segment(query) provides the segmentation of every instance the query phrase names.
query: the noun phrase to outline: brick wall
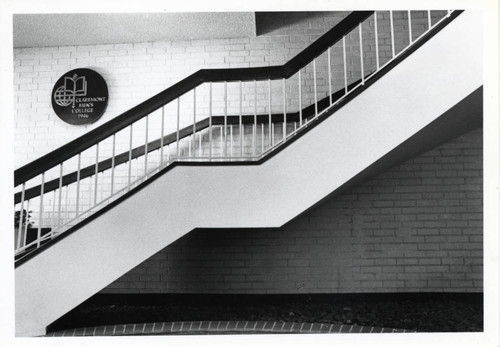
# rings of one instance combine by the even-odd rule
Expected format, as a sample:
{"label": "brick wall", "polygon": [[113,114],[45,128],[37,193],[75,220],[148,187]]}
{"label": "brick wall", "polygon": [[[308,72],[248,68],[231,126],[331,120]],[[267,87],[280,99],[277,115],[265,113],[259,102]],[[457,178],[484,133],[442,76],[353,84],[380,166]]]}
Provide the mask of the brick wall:
{"label": "brick wall", "polygon": [[197,230],[188,234],[149,259],[106,288],[103,293],[332,293],[359,292],[481,292],[483,288],[482,161],[482,129],[477,129],[405,162],[338,196],[331,198],[279,229],[267,230]]}
{"label": "brick wall", "polygon": [[[95,45],[33,48],[14,48],[15,167],[25,164],[91,130],[202,68],[252,67],[283,64],[340,21],[346,13],[325,13],[321,16],[304,16],[295,23],[262,36],[250,38],[239,38]],[[110,96],[108,108],[102,118],[93,124],[82,126],[71,126],[60,120],[52,110],[50,100],[52,89],[58,78],[67,71],[80,67],[89,67],[99,72],[107,82]],[[203,85],[197,89],[198,117],[207,117],[208,99],[208,85]],[[192,118],[192,97],[190,93],[181,103],[181,126],[189,125]],[[220,114],[223,101],[223,84],[215,84],[213,94],[214,114]],[[173,131],[176,125],[176,103],[167,106],[165,133]],[[266,110],[267,82],[258,82],[258,93],[259,111]],[[137,145],[144,142],[144,123],[137,126],[134,135]],[[151,120],[151,139],[159,138],[158,124],[159,116]],[[244,92],[247,109],[253,99],[253,82],[244,88],[252,89],[252,94]],[[229,83],[228,88],[229,96],[238,94],[238,83]],[[230,101],[229,112],[236,113],[238,105]],[[282,85],[276,80],[271,88],[276,89]],[[101,150],[109,149],[109,144],[103,144]],[[275,101],[282,100],[276,97]]]}

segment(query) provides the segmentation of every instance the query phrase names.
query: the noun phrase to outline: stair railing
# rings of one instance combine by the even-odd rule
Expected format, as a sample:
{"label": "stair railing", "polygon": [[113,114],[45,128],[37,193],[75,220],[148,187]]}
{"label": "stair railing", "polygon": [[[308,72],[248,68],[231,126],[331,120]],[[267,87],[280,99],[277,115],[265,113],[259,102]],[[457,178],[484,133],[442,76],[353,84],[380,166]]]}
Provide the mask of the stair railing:
{"label": "stair railing", "polygon": [[[19,188],[15,195],[15,207],[22,222],[29,215],[30,220],[19,224],[15,239],[16,256],[21,257],[68,230],[173,163],[181,161],[198,162],[257,161],[303,132],[400,56],[425,37],[457,16],[461,11],[364,11],[354,12],[284,65],[264,67],[201,70],[99,127],[15,171],[15,186]],[[30,221],[38,227],[29,229]],[[138,141],[137,132],[144,134]],[[407,28],[401,32],[395,28]],[[218,90],[218,99],[213,93]]]}

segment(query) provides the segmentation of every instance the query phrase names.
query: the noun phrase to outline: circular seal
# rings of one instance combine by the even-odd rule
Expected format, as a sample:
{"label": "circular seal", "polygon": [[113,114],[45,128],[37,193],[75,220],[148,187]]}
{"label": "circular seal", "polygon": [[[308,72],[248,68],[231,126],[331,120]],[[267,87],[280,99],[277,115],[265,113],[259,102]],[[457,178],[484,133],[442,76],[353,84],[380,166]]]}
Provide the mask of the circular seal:
{"label": "circular seal", "polygon": [[78,125],[86,124],[94,122],[100,118],[106,109],[108,102],[108,90],[106,82],[100,74],[90,69],[80,68],[68,72],[59,78],[52,91],[52,106],[55,112],[60,119],[69,124]]}

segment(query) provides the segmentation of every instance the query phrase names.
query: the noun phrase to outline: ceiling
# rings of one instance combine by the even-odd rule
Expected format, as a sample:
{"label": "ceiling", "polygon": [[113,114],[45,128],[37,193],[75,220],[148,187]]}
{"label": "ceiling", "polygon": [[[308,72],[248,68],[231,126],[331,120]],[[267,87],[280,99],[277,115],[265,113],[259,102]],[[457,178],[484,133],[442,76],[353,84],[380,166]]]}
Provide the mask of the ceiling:
{"label": "ceiling", "polygon": [[15,14],[13,18],[14,48],[95,44],[124,43],[158,41],[249,37],[256,36],[256,21],[254,12],[188,12],[184,13],[105,13],[93,14],[89,13],[73,14]]}

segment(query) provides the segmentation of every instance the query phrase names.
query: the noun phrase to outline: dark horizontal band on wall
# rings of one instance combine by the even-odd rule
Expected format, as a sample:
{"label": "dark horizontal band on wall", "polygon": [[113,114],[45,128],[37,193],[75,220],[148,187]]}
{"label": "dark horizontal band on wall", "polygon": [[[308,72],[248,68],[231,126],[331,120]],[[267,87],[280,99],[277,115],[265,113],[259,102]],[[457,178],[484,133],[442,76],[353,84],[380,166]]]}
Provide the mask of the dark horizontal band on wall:
{"label": "dark horizontal band on wall", "polygon": [[352,300],[374,301],[403,300],[421,301],[428,300],[454,300],[473,303],[483,303],[483,293],[441,292],[397,292],[395,293],[358,293],[310,294],[191,294],[187,293],[167,294],[96,294],[80,305],[83,306],[90,304],[105,305],[118,305],[123,304],[132,305],[155,305],[173,303],[183,303],[181,302],[196,304],[208,303],[215,304],[236,304],[244,302],[250,304],[264,303],[277,304],[283,304],[291,302],[326,303],[343,303]]}

